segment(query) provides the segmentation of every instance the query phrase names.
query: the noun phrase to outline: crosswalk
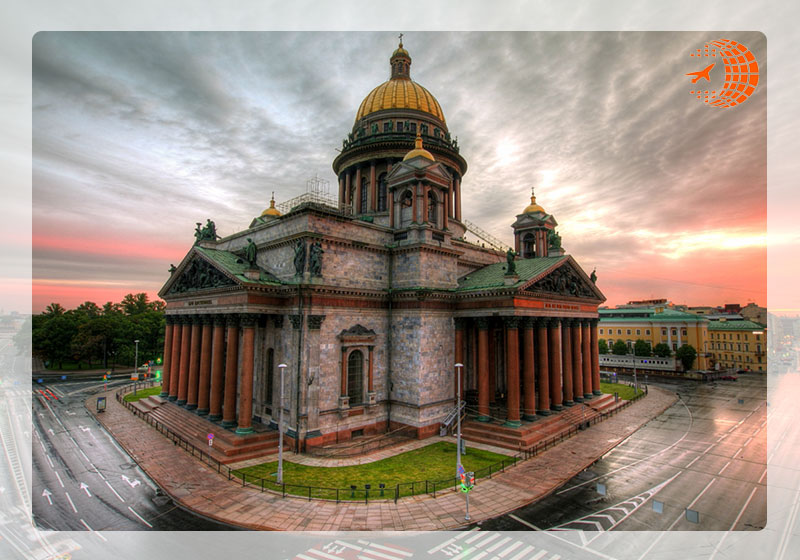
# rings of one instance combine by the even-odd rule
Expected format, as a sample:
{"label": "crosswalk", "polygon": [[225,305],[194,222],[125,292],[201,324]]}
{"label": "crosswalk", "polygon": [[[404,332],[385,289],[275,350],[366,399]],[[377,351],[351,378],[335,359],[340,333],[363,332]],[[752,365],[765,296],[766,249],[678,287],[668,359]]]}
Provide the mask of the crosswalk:
{"label": "crosswalk", "polygon": [[482,532],[474,530],[449,539],[427,551],[428,555],[441,560],[479,560],[483,559],[488,560],[558,560],[562,557],[541,547],[532,545],[520,540],[495,532]]}
{"label": "crosswalk", "polygon": [[353,540],[339,539],[315,546],[294,556],[292,560],[409,560],[415,557],[424,557],[435,560],[561,560],[562,556],[545,549],[497,532],[483,532],[475,529],[446,540],[424,553],[414,551],[393,543],[367,541],[363,539]]}

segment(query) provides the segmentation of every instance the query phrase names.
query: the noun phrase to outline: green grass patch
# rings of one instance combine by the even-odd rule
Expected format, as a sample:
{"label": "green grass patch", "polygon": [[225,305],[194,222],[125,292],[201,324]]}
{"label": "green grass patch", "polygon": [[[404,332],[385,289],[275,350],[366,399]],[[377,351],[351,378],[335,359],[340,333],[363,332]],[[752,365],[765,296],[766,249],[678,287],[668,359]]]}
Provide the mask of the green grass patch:
{"label": "green grass patch", "polygon": [[132,392],[127,394],[122,398],[126,402],[134,402],[147,397],[154,395],[159,395],[161,392],[161,385],[153,386],[153,387],[137,389],[135,396]]}
{"label": "green grass patch", "polygon": [[[337,493],[335,489],[339,489],[338,500],[365,500],[365,484],[371,484],[369,495],[370,499],[380,498],[379,483],[386,484],[384,498],[394,498],[396,485],[400,484],[400,497],[434,491],[434,485],[437,491],[453,488],[456,473],[456,445],[449,442],[439,442],[371,463],[341,467],[317,467],[284,461],[284,480],[287,494],[308,496],[310,486],[312,498],[337,499]],[[507,466],[514,462],[509,456],[478,449],[467,448],[467,455],[462,456],[462,463],[466,471],[476,471],[476,478],[483,477],[500,470],[502,461]],[[277,460],[233,471],[234,475],[257,487],[261,486],[261,479],[265,479],[264,488],[281,491],[281,487],[276,484]],[[358,488],[353,492],[350,488],[351,484]]]}
{"label": "green grass patch", "polygon": [[[611,394],[617,392],[620,399],[629,400],[633,399],[636,393],[633,387],[624,384],[616,383],[609,383],[601,381],[600,386],[601,392]],[[639,392],[641,395],[642,391],[640,386]]]}

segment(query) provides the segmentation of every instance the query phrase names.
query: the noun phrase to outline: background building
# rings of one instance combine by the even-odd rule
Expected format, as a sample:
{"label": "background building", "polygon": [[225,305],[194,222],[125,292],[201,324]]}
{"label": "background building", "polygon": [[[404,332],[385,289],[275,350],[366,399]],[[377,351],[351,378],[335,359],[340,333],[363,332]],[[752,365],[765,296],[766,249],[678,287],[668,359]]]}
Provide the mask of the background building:
{"label": "background building", "polygon": [[711,356],[711,367],[715,369],[724,369],[747,370],[767,372],[767,343],[766,328],[759,324],[740,317],[736,318],[720,317],[708,322],[708,328]]}

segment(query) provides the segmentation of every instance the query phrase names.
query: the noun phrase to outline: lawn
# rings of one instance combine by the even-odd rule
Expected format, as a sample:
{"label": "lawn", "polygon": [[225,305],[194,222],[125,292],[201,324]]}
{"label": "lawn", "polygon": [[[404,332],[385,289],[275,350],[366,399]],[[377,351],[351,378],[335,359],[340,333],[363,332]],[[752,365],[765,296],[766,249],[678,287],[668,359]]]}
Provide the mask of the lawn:
{"label": "lawn", "polygon": [[147,388],[143,388],[137,389],[135,396],[132,392],[127,394],[122,398],[126,402],[134,402],[146,397],[154,395],[159,395],[161,392],[161,385],[151,387]]}
{"label": "lawn", "polygon": [[[308,487],[312,487],[311,496],[316,498],[337,499],[335,488],[339,488],[338,498],[344,500],[365,500],[365,484],[371,484],[370,498],[380,498],[379,483],[386,484],[385,498],[394,498],[396,485],[400,484],[400,497],[433,491],[435,486],[437,491],[454,487],[456,452],[455,444],[448,442],[438,442],[427,446],[378,461],[364,464],[342,467],[316,467],[284,461],[284,480],[287,494],[308,496]],[[462,456],[462,463],[466,471],[476,471],[476,478],[488,476],[490,466],[493,473],[499,471],[502,460],[507,465],[514,461],[508,456],[468,447],[466,455]],[[246,481],[256,486],[261,486],[261,479],[265,479],[264,488],[282,490],[276,483],[277,461],[240,469],[232,473],[239,478],[246,475]],[[352,491],[350,485],[355,485],[357,489]]]}
{"label": "lawn", "polygon": [[[615,392],[619,393],[619,398],[625,400],[629,400],[633,399],[635,395],[634,388],[625,384],[615,383],[600,382],[600,388],[603,393],[613,394]],[[642,388],[640,386],[639,393],[642,393]]]}

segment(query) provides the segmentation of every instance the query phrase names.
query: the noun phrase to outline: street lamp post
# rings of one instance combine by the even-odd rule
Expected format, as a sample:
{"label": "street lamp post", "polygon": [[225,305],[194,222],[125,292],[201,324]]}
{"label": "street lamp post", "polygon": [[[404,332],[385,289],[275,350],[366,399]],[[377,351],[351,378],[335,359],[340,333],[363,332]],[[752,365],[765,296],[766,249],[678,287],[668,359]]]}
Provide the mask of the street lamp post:
{"label": "street lamp post", "polygon": [[135,348],[134,371],[134,395],[136,395],[136,390],[138,382],[138,346],[139,340],[137,339],[133,342],[135,342]]}
{"label": "street lamp post", "polygon": [[637,372],[636,369],[636,355],[634,351],[633,356],[633,377],[634,383],[635,395],[638,394]]}
{"label": "street lamp post", "polygon": [[460,472],[461,460],[461,383],[461,371],[464,365],[460,363],[456,363],[455,365],[457,372],[457,424],[457,472]]}
{"label": "street lamp post", "polygon": [[279,423],[278,429],[279,431],[279,443],[278,460],[277,483],[282,485],[283,481],[283,421],[284,399],[284,371],[287,365],[281,362],[278,366],[280,373],[280,400]]}

